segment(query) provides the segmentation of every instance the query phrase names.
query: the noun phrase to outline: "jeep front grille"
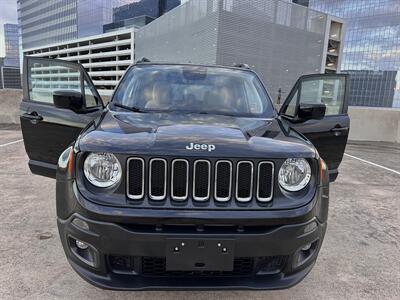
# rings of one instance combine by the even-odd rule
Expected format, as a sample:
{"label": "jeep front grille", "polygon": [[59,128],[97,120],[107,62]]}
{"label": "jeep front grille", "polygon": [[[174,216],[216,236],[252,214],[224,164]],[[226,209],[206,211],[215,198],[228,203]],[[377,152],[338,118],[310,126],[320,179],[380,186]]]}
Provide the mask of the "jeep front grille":
{"label": "jeep front grille", "polygon": [[274,167],[273,163],[269,162],[260,162],[258,165],[258,172],[257,177],[260,178],[264,178],[264,181],[262,181],[258,180],[257,185],[257,199],[260,201],[269,201],[272,199],[273,185],[273,181]]}
{"label": "jeep front grille", "polygon": [[232,187],[232,162],[225,160],[221,160],[216,162],[215,167],[215,192],[214,196],[217,201],[229,201],[231,197]]}
{"label": "jeep front grille", "polygon": [[167,164],[166,160],[158,158],[154,158],[150,160],[149,167],[150,171],[149,174],[149,197],[153,200],[161,200],[165,199],[167,191]]}
{"label": "jeep front grille", "polygon": [[250,201],[252,197],[253,187],[253,163],[249,161],[241,161],[237,164],[236,185],[236,199],[241,202],[245,202]]}
{"label": "jeep front grille", "polygon": [[206,160],[195,160],[193,170],[193,199],[199,201],[204,201],[209,199],[210,195],[210,187],[211,169],[210,162]]}
{"label": "jeep front grille", "polygon": [[261,203],[267,203],[271,201],[273,196],[274,168],[273,162],[267,161],[249,161],[227,160],[185,159],[177,158],[173,159],[153,158],[146,159],[136,157],[128,159],[127,170],[127,196],[133,200],[142,200],[147,199],[158,202],[167,200],[181,204],[190,200],[194,203],[204,203],[212,199],[217,203],[226,203],[233,199],[244,205],[250,203],[255,199]]}
{"label": "jeep front grille", "polygon": [[128,197],[132,199],[143,199],[145,192],[145,175],[144,160],[140,158],[130,158],[128,161],[129,168],[128,169],[127,183],[128,191]]}
{"label": "jeep front grille", "polygon": [[171,172],[171,198],[174,200],[186,200],[188,196],[189,190],[189,164],[187,160],[181,159],[176,159],[172,161]]}

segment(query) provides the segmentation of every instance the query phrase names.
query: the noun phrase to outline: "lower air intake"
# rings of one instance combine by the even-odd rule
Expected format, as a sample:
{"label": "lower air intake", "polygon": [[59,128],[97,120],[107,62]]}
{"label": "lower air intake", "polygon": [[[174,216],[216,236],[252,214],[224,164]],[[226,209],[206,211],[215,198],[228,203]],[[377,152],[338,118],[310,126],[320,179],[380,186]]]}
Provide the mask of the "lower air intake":
{"label": "lower air intake", "polygon": [[160,277],[158,276],[179,277],[218,277],[227,276],[225,277],[234,276],[249,276],[253,274],[254,266],[254,258],[248,257],[239,257],[234,259],[234,266],[233,271],[166,271],[166,261],[165,257],[142,257],[142,275]]}

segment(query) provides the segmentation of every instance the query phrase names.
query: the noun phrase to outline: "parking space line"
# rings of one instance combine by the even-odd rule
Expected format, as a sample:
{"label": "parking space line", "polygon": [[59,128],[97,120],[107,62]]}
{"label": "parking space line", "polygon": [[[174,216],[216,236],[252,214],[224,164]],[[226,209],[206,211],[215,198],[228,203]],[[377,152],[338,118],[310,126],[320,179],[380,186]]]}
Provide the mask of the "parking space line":
{"label": "parking space line", "polygon": [[378,167],[383,169],[394,173],[400,175],[400,172],[386,167],[372,162],[368,161],[352,155],[345,153],[344,154],[344,155],[349,157],[360,161],[371,165],[377,167]]}
{"label": "parking space line", "polygon": [[0,148],[3,147],[14,144],[18,143],[22,141],[23,141],[23,139],[19,139],[21,140],[18,140],[4,144],[2,144],[1,143]]}

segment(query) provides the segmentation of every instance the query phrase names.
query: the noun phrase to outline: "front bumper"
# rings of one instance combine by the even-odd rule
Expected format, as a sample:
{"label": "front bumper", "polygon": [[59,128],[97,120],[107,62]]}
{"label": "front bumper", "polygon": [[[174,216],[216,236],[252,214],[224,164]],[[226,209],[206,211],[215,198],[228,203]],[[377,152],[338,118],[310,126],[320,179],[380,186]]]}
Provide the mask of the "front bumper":
{"label": "front bumper", "polygon": [[[73,217],[83,217],[75,215],[67,220],[59,220],[58,224],[62,242],[69,261],[76,272],[89,282],[101,288],[128,290],[159,289],[272,289],[287,288],[301,281],[311,269],[316,259],[326,228],[326,224],[320,224],[316,220],[303,224],[283,226],[263,233],[251,234],[207,234],[203,233],[195,234],[188,234],[145,232],[136,232],[112,223],[105,223],[84,219],[89,225],[90,231],[83,230],[71,223]],[[281,257],[283,260],[279,266],[268,267],[264,272],[259,266],[254,265],[252,271],[242,276],[231,274],[225,276],[221,274],[205,276],[201,274],[184,274],[170,275],[157,272],[145,275],[141,274],[143,266],[143,258],[155,257],[160,258],[165,257],[166,240],[171,237],[180,238],[184,241],[186,238],[213,239],[217,240],[229,238],[235,240],[235,257],[248,258]],[[79,258],[72,250],[70,242],[71,238],[84,241],[96,250],[96,266],[90,266]],[[316,244],[314,251],[301,266],[295,270],[294,266],[300,247],[315,242]],[[110,260],[111,257],[119,257],[123,260],[130,256],[135,262],[131,268],[115,268]],[[316,222],[317,226],[309,232],[304,233],[312,222]]]}
{"label": "front bumper", "polygon": [[[311,269],[315,262],[325,234],[328,205],[327,188],[319,188],[313,200],[307,205],[297,209],[282,211],[260,211],[226,212],[200,211],[196,213],[124,208],[108,208],[91,202],[83,198],[73,183],[57,181],[58,225],[60,236],[68,261],[78,274],[92,284],[101,288],[122,290],[215,289],[279,289],[291,287],[301,281]],[[172,238],[184,240],[188,239],[209,240],[234,240],[234,271],[230,272],[195,271],[191,272],[173,272],[166,270],[165,263],[167,241]],[[77,251],[75,240],[83,241],[88,244],[91,253],[88,257]],[[73,222],[74,218],[85,221],[89,228],[78,226],[83,222]],[[311,244],[311,248],[302,252],[301,248]]]}

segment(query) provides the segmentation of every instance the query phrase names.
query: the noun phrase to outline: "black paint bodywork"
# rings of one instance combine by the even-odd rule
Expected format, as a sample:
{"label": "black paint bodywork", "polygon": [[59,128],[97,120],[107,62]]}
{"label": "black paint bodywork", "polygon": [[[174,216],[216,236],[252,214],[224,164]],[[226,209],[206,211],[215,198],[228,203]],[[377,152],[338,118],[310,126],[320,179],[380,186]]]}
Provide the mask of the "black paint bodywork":
{"label": "black paint bodywork", "polygon": [[[113,206],[100,204],[88,199],[84,196],[77,180],[67,170],[69,150],[77,157],[71,146],[62,156],[57,173],[57,204],[58,226],[62,243],[70,264],[79,275],[90,283],[102,288],[123,290],[228,289],[276,289],[287,288],[300,282],[313,267],[324,238],[327,224],[329,200],[329,176],[327,170],[323,170],[320,182],[315,184],[314,192],[307,197],[306,204],[290,209],[253,209],[243,208],[239,210],[225,209],[221,210],[208,208],[202,209],[158,208],[148,208],[140,206]],[[243,277],[187,277],[143,276],[139,274],[115,272],[110,269],[109,255],[135,257],[164,257],[166,249],[166,244],[172,237],[184,241],[188,239],[211,240],[217,241],[226,239],[235,240],[235,257],[262,257],[285,256],[284,268],[278,273],[266,274],[255,274]],[[80,260],[71,250],[69,237],[85,241],[97,250],[98,259],[95,266],[89,266]],[[316,247],[310,257],[300,266],[295,265],[299,249],[308,243],[316,243]],[[89,223],[89,229],[81,229],[72,222],[76,217]],[[311,223],[316,225],[309,230]]]}
{"label": "black paint bodywork", "polygon": [[321,78],[321,74],[313,74],[301,76],[294,86],[281,108],[280,113],[289,123],[290,127],[302,133],[307,139],[311,141],[328,166],[331,181],[333,181],[337,178],[339,165],[340,165],[347,142],[350,126],[350,120],[347,113],[348,109],[348,93],[349,87],[346,74],[322,74],[323,78],[325,79],[341,77],[346,79],[344,99],[339,114],[333,115],[326,115],[322,120],[318,119],[303,120],[299,122],[293,118],[288,117],[282,113],[288,104],[289,100],[298,92],[297,105],[299,105],[301,86],[301,82],[303,81]]}
{"label": "black paint bodywork", "polygon": [[[26,151],[30,159],[29,165],[33,173],[57,178],[56,193],[58,224],[61,240],[68,259],[74,269],[87,281],[102,288],[129,290],[158,289],[266,289],[287,288],[301,281],[310,270],[315,262],[326,231],[329,201],[329,174],[327,168],[321,169],[320,155],[331,165],[331,179],[336,176],[347,139],[347,133],[338,135],[330,129],[348,126],[348,116],[343,110],[343,116],[326,117],[322,120],[309,120],[298,123],[274,113],[274,118],[250,118],[215,115],[164,113],[143,113],[126,111],[110,104],[104,108],[100,100],[97,107],[86,113],[79,114],[67,109],[56,108],[52,105],[35,102],[29,99],[28,80],[25,76],[24,98],[21,107],[21,123]],[[147,199],[136,204],[126,198],[126,183],[124,178],[117,186],[105,189],[96,188],[88,183],[82,172],[83,161],[89,152],[113,152],[119,160],[125,175],[127,159],[131,156],[172,158],[183,157],[188,159],[203,158],[212,161],[223,158],[234,161],[243,158],[255,161],[266,160],[273,161],[277,171],[285,159],[295,157],[306,158],[312,167],[313,179],[303,191],[291,194],[280,188],[276,177],[273,201],[265,205],[237,205],[233,200],[221,206],[214,205],[212,199],[205,206],[177,205],[168,199],[161,205],[155,206]],[[139,274],[122,274],[113,272],[110,268],[109,255],[141,257],[146,256],[165,257],[165,246],[169,238],[224,239],[235,240],[235,255],[244,257],[279,256],[285,257],[285,263],[281,271],[275,274],[253,274],[244,278],[221,277],[217,278],[148,278]],[[71,249],[70,241],[71,237],[85,241],[96,250],[96,265],[90,266],[78,258]],[[295,265],[301,246],[315,242],[314,253],[300,266]],[[192,142],[216,145],[214,151],[186,151],[185,146]],[[78,228],[73,222],[74,218],[85,220],[89,225],[89,229]],[[84,78],[88,77],[85,71],[80,67]],[[317,225],[308,231],[311,223]]]}

